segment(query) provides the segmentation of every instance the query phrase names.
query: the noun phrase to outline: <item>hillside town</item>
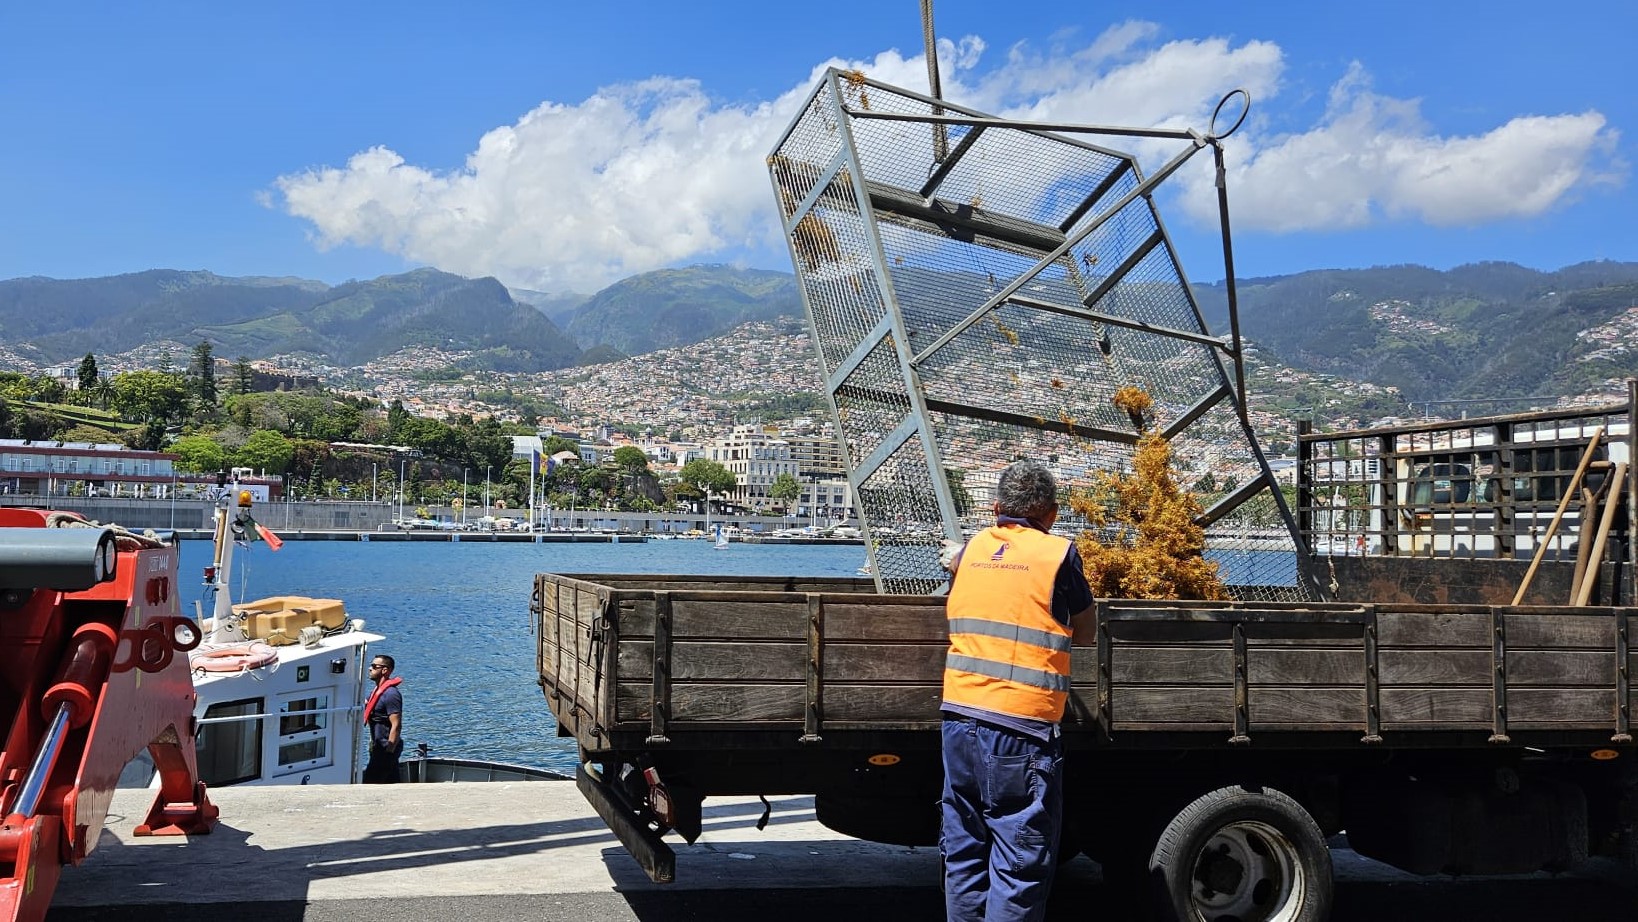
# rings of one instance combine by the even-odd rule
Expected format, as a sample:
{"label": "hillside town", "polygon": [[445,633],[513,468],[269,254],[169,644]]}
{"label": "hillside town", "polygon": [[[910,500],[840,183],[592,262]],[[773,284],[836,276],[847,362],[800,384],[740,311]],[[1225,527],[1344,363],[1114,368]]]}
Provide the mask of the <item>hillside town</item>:
{"label": "hillside town", "polygon": [[[810,338],[799,318],[745,324],[719,337],[607,363],[541,373],[457,372],[468,354],[427,348],[406,349],[356,368],[337,368],[300,354],[249,361],[259,379],[280,390],[299,390],[318,381],[334,392],[384,408],[398,404],[412,415],[440,420],[489,418],[535,435],[513,436],[513,457],[538,466],[549,463],[548,440],[575,443],[581,463],[604,464],[622,447],[640,448],[657,478],[672,481],[691,459],[719,462],[735,476],[734,488],[717,498],[722,508],[752,513],[778,510],[811,521],[848,519],[854,506],[832,420],[820,392]],[[1313,417],[1329,428],[1351,428],[1395,421],[1349,415],[1350,406],[1398,403],[1396,389],[1303,372],[1261,360],[1254,347],[1249,351],[1251,423],[1279,471],[1285,469],[1298,417]],[[1256,476],[1255,461],[1224,448],[1241,444],[1235,419],[1208,420],[1174,447],[1185,483],[1232,484]],[[1000,469],[1031,446],[998,445],[974,436],[945,446],[949,465],[960,473],[968,498],[982,509]],[[179,342],[156,342],[140,349],[98,358],[104,375],[184,365],[190,348]],[[1067,484],[1086,483],[1095,465],[1043,442]],[[74,365],[40,368],[15,357],[0,356],[4,369],[56,376],[69,390],[77,386]],[[793,497],[775,497],[774,486],[784,474],[795,479],[799,492]],[[72,475],[81,469],[71,460],[57,462],[58,474]],[[169,462],[162,477],[156,469],[153,489],[168,490]],[[7,456],[5,474],[16,475],[19,462]],[[13,475],[12,490],[28,489]],[[72,446],[77,454],[95,446]],[[98,462],[86,461],[85,476]]]}

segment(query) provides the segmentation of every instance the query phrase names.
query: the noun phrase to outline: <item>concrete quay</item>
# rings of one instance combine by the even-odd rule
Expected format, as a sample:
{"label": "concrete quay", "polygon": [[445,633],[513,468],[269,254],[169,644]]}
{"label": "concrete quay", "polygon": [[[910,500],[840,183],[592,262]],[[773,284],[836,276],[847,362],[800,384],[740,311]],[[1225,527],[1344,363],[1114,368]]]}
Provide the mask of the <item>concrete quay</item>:
{"label": "concrete quay", "polygon": [[[764,807],[755,797],[707,800],[703,836],[694,847],[676,841],[678,882],[662,886],[651,883],[568,782],[228,788],[210,792],[223,817],[214,834],[186,839],[136,838],[130,832],[153,796],[146,790],[120,790],[96,849],[79,868],[65,868],[47,922],[198,922],[250,917],[264,922],[457,919],[470,922],[529,919],[544,922],[832,922],[836,919],[886,917],[905,922],[934,922],[943,918],[937,849],[879,845],[841,837],[816,824],[810,797],[770,796],[771,814],[766,830],[755,829]],[[1631,920],[1638,902],[1609,867],[1595,865],[1573,875],[1416,879],[1338,848],[1334,850],[1337,884],[1334,922],[1486,919],[1490,922]],[[1062,866],[1047,918],[1055,922],[1131,919],[1131,907],[1112,905],[1097,865],[1081,857]]]}

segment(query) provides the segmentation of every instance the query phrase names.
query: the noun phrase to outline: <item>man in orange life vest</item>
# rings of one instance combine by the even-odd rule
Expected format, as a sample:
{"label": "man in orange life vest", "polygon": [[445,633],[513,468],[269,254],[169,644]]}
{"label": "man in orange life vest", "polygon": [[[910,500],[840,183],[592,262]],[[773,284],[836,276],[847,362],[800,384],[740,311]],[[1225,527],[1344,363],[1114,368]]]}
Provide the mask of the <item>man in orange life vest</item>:
{"label": "man in orange life vest", "polygon": [[947,606],[950,642],[944,675],[942,835],[947,918],[953,922],[1019,922],[1042,919],[1056,864],[1062,808],[1062,746],[1059,728],[1069,689],[1071,622],[1088,617],[1094,601],[1073,541],[1048,533],[1057,517],[1057,488],[1051,472],[1037,462],[1019,461],[1004,470],[997,485],[996,524],[974,536],[947,565],[954,575]]}
{"label": "man in orange life vest", "polygon": [[403,748],[402,737],[402,694],[398,687],[402,680],[392,675],[395,664],[393,657],[378,653],[372,659],[368,674],[377,683],[365,706],[365,721],[370,734],[369,759],[363,774],[363,783],[397,783],[399,779],[398,760]]}

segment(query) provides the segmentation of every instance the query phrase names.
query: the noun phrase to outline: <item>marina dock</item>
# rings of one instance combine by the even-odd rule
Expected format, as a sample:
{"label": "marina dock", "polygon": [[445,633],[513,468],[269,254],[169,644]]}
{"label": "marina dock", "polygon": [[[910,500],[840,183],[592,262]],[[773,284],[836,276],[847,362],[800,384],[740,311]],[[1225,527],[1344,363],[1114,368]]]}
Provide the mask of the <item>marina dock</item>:
{"label": "marina dock", "polygon": [[[137,838],[130,834],[153,796],[146,790],[119,790],[97,848],[79,868],[64,868],[47,922],[220,922],[224,915],[280,922],[459,919],[463,922],[685,922],[828,922],[849,917],[931,922],[943,919],[938,849],[880,845],[841,837],[815,822],[810,797],[769,797],[769,824],[758,831],[763,804],[755,798],[713,798],[705,803],[704,834],[694,847],[669,836],[678,852],[678,882],[664,886],[651,883],[582,799],[572,782],[425,785],[232,787],[210,792],[222,815],[214,834],[187,839]],[[1635,897],[1603,866],[1554,877],[1415,878],[1335,848],[1337,897],[1333,921],[1482,918],[1496,922],[1573,918],[1586,922],[1631,919]],[[1056,922],[1127,918],[1109,899],[1096,863],[1079,857],[1061,867],[1048,918]]]}

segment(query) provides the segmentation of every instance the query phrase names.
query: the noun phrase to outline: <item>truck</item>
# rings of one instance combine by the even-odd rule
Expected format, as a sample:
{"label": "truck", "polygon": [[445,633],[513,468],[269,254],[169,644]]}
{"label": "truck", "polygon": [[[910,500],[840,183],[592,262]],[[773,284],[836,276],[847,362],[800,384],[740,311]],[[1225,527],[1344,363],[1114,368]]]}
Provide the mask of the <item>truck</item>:
{"label": "truck", "polygon": [[[1566,869],[1599,854],[1633,865],[1638,756],[1630,731],[1633,608],[1537,605],[1178,602],[1099,599],[1094,643],[1073,646],[1073,682],[1064,724],[1066,794],[1065,855],[1084,853],[1102,864],[1111,887],[1127,896],[1148,895],[1160,918],[1324,919],[1330,903],[1331,866],[1326,842],[1343,831],[1355,852],[1417,874],[1487,874]],[[700,834],[702,800],[727,795],[814,795],[818,822],[845,835],[903,845],[936,845],[941,781],[939,706],[946,635],[943,596],[879,595],[870,580],[539,574],[534,589],[540,682],[561,733],[576,738],[581,754],[579,789],[654,881],[674,880],[677,858],[662,834],[673,831],[690,843]]]}
{"label": "truck", "polygon": [[[847,836],[911,846],[937,843],[942,782],[940,709],[947,631],[939,551],[988,500],[996,472],[1017,456],[1041,459],[1071,488],[1132,467],[1137,447],[1160,435],[1181,465],[1203,466],[1228,486],[1196,515],[1207,556],[1230,574],[1231,601],[1098,598],[1091,633],[1076,636],[1066,718],[1064,855],[1090,855],[1128,907],[1143,902],[1160,920],[1322,921],[1333,900],[1329,843],[1341,833],[1355,852],[1417,874],[1517,873],[1568,868],[1598,854],[1638,865],[1638,758],[1630,728],[1633,543],[1615,532],[1587,553],[1545,559],[1546,535],[1513,537],[1521,516],[1541,517],[1544,455],[1491,495],[1455,487],[1479,473],[1445,443],[1400,444],[1392,432],[1357,433],[1330,449],[1304,441],[1312,469],[1294,489],[1277,479],[1252,426],[1235,299],[1223,144],[1250,107],[1225,95],[1206,131],[1043,124],[989,116],[847,70],[826,73],[767,161],[831,416],[868,551],[868,579],[538,574],[532,591],[539,681],[559,731],[579,744],[578,788],[654,881],[675,880],[678,860],[665,836],[696,840],[708,796],[813,795],[818,822]],[[1212,335],[1155,207],[1155,188],[1197,152],[1216,157],[1230,336]],[[1475,542],[1410,540],[1433,527],[1472,532],[1476,497],[1504,527],[1487,555],[1434,554]],[[1631,517],[1635,480],[1628,466],[1608,456],[1599,531]],[[1153,169],[1090,135],[1180,145],[1173,158]]]}

